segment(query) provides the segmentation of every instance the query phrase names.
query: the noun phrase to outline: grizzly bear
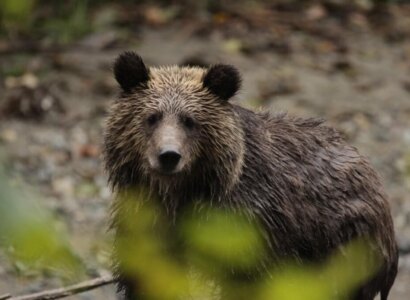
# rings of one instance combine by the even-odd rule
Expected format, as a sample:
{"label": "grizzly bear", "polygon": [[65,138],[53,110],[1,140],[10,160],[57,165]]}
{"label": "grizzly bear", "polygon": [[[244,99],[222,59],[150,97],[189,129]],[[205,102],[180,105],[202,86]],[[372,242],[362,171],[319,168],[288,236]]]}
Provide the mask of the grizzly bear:
{"label": "grizzly bear", "polygon": [[[389,204],[379,177],[365,157],[361,156],[355,148],[347,144],[336,130],[323,124],[321,120],[290,117],[285,114],[272,114],[268,112],[255,112],[229,102],[241,87],[241,76],[233,66],[218,64],[208,68],[192,67],[147,67],[139,56],[132,52],[125,52],[118,57],[114,65],[114,75],[122,91],[109,112],[105,135],[104,158],[111,185],[117,193],[131,188],[144,187],[167,208],[167,212],[173,216],[178,215],[182,206],[195,201],[204,201],[233,210],[239,207],[258,220],[267,236],[267,244],[274,257],[310,262],[319,261],[355,238],[371,238],[373,251],[381,258],[380,267],[375,275],[351,294],[351,299],[371,300],[380,293],[382,300],[386,300],[397,273],[398,256]],[[118,270],[119,288],[124,289],[127,300],[133,298],[132,285]],[[118,209],[113,212],[114,228],[122,216]]]}

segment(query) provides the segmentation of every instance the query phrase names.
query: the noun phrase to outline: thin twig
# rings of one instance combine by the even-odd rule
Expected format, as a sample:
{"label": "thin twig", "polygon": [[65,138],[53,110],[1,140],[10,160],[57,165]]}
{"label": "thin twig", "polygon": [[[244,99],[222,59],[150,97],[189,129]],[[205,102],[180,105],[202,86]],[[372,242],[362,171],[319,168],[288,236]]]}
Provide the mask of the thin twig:
{"label": "thin twig", "polygon": [[0,295],[0,300],[4,300],[12,298],[11,297],[11,295],[9,294],[2,294],[4,295]]}
{"label": "thin twig", "polygon": [[49,290],[27,295],[12,297],[9,295],[5,295],[1,296],[7,298],[0,298],[0,300],[4,299],[11,300],[50,300],[63,298],[69,296],[87,291],[106,285],[110,284],[115,282],[115,279],[111,276],[106,276],[97,278],[79,283],[71,286]]}

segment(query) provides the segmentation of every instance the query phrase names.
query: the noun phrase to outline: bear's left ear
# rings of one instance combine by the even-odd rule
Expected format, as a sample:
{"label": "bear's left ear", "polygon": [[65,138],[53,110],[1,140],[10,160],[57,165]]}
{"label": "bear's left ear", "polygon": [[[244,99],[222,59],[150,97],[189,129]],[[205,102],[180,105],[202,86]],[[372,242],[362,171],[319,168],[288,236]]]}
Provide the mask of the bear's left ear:
{"label": "bear's left ear", "polygon": [[209,91],[223,100],[227,101],[240,89],[241,83],[241,77],[239,72],[235,67],[228,65],[218,64],[209,68],[205,75],[203,79],[203,86],[209,90]]}
{"label": "bear's left ear", "polygon": [[115,78],[121,87],[125,92],[130,92],[132,89],[145,83],[149,80],[149,69],[145,65],[142,59],[139,55],[134,52],[126,51],[118,56],[114,64],[114,74]]}

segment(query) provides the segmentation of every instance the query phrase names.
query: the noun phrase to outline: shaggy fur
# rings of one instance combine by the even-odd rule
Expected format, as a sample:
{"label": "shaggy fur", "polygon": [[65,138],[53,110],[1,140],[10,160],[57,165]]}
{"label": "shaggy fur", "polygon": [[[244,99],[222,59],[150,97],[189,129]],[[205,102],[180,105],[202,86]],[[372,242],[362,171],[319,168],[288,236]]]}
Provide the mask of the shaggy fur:
{"label": "shaggy fur", "polygon": [[[254,112],[224,101],[237,91],[232,86],[232,76],[217,81],[217,89],[211,88],[203,81],[213,82],[212,73],[200,67],[173,67],[149,68],[149,78],[143,86],[137,85],[131,91],[128,85],[112,106],[107,123],[105,137],[105,161],[110,183],[117,192],[140,186],[147,188],[164,206],[172,218],[177,218],[180,207],[197,199],[207,199],[211,204],[235,209],[244,209],[250,218],[259,220],[266,232],[266,240],[273,253],[272,260],[288,258],[303,261],[320,261],[332,252],[356,237],[371,238],[374,252],[382,259],[382,265],[378,273],[355,292],[351,299],[371,300],[380,292],[382,300],[386,300],[396,275],[398,257],[389,205],[380,180],[366,158],[360,155],[355,148],[346,144],[337,131],[314,119],[301,119],[261,112]],[[188,116],[194,120],[195,130],[185,129],[188,143],[189,163],[182,171],[172,176],[162,176],[151,171],[146,156],[148,144],[152,135],[146,124],[146,119],[154,113],[159,113],[164,117],[172,116],[178,119]],[[226,80],[230,91],[224,94],[220,92]],[[114,225],[122,216],[114,209]],[[127,74],[116,74],[120,79]],[[124,281],[121,286],[130,289]],[[118,199],[114,207],[121,206]]]}
{"label": "shaggy fur", "polygon": [[129,92],[135,87],[144,83],[149,80],[149,72],[142,60],[141,57],[132,52],[125,52],[117,58],[114,67],[114,75],[116,79],[119,83],[121,87],[124,91]]}
{"label": "shaggy fur", "polygon": [[215,95],[224,100],[228,100],[239,90],[241,83],[241,79],[239,74],[237,70],[231,66],[223,65],[215,65],[210,68],[206,74],[203,79],[203,86]]}

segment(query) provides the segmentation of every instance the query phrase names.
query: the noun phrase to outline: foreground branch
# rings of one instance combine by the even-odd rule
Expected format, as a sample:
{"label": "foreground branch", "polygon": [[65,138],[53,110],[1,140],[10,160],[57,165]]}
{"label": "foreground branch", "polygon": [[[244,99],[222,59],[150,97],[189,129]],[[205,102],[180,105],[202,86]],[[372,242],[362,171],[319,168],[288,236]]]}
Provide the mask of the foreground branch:
{"label": "foreground branch", "polygon": [[0,296],[0,300],[50,300],[63,298],[69,296],[91,290],[106,285],[113,283],[116,280],[111,276],[105,276],[103,277],[97,278],[79,283],[74,285],[62,288],[59,288],[31,294],[27,295],[13,297],[7,294],[2,296]]}

